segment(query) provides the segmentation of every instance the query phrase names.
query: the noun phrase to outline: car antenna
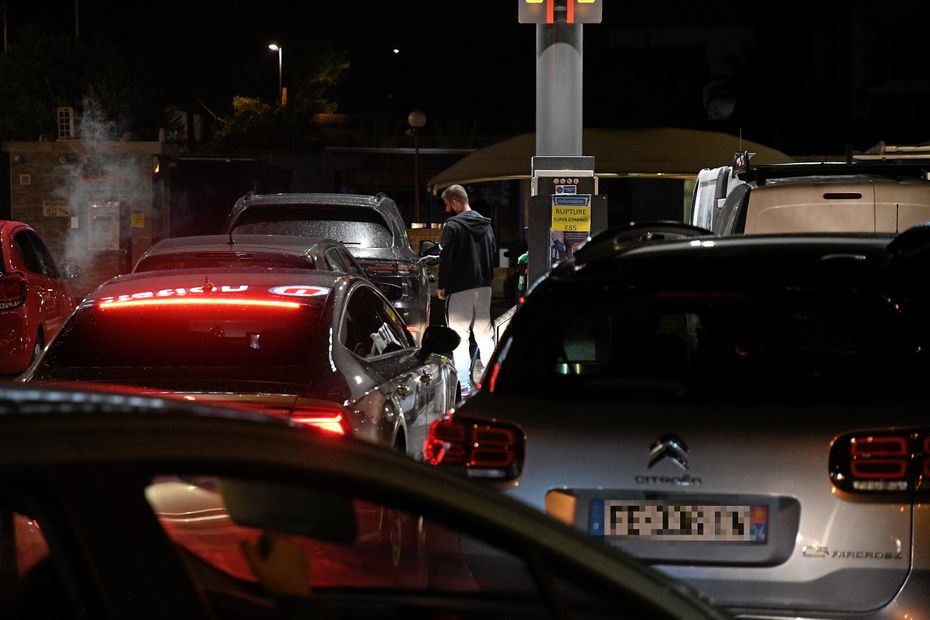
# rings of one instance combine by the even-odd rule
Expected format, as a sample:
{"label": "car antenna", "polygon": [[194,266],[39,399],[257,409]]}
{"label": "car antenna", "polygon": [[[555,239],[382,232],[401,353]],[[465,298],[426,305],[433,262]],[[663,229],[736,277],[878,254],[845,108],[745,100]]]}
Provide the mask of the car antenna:
{"label": "car antenna", "polygon": [[228,233],[228,245],[235,245],[232,234],[232,230],[231,229]]}
{"label": "car antenna", "polygon": [[209,293],[213,291],[215,287],[209,280],[209,276],[205,276],[204,282],[202,286],[203,291],[207,293]]}

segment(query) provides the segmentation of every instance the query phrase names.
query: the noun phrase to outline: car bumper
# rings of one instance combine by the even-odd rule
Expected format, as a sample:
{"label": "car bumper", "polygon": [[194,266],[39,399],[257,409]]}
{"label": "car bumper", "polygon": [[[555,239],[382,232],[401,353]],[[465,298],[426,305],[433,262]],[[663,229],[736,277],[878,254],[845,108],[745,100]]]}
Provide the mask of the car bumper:
{"label": "car bumper", "polygon": [[903,620],[917,620],[930,618],[930,570],[914,570],[909,574],[905,583],[893,600],[883,607],[868,612],[836,613],[819,611],[815,612],[806,612],[802,611],[790,612],[783,609],[761,609],[729,608],[725,609],[736,618],[759,620]]}

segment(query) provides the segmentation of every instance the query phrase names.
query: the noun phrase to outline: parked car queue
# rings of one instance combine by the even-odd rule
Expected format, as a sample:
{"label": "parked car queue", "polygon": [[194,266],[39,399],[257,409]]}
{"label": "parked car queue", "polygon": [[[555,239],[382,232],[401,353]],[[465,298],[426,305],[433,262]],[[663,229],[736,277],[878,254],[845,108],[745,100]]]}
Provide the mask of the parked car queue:
{"label": "parked car queue", "polygon": [[677,234],[604,233],[536,286],[499,345],[479,392],[450,417],[433,423],[423,449],[428,460],[461,468],[475,477],[495,479],[508,492],[693,586],[734,613],[751,617],[900,617],[917,617],[928,607],[927,560],[922,552],[924,456],[928,453],[920,377],[925,373],[927,297],[918,284],[929,233],[922,227],[900,235],[848,235],[721,238],[687,226],[678,241],[658,241]]}

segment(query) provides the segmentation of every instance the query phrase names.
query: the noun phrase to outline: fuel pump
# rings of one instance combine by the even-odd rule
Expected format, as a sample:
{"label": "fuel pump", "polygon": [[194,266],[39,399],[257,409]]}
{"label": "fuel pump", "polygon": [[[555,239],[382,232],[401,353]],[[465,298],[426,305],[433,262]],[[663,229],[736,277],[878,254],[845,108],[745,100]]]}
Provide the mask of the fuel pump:
{"label": "fuel pump", "polygon": [[529,249],[528,277],[530,284],[549,271],[556,263],[569,256],[591,236],[605,229],[607,225],[607,196],[598,194],[598,180],[594,173],[594,157],[534,157],[530,204],[528,245]]}

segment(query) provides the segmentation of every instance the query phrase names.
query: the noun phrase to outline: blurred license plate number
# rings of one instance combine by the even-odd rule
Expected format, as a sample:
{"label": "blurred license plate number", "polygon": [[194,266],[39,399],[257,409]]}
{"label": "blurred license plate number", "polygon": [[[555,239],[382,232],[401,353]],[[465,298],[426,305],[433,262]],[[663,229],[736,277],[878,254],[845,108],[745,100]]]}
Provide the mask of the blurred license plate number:
{"label": "blurred license plate number", "polygon": [[618,540],[734,542],[765,544],[768,530],[768,507],[756,505],[694,505],[666,503],[644,500],[592,500],[589,530],[590,534]]}

